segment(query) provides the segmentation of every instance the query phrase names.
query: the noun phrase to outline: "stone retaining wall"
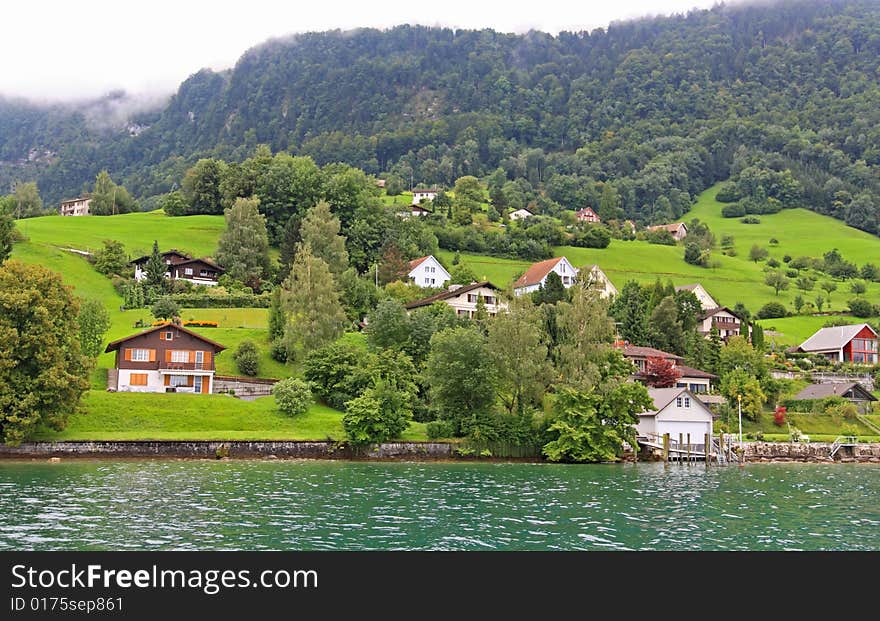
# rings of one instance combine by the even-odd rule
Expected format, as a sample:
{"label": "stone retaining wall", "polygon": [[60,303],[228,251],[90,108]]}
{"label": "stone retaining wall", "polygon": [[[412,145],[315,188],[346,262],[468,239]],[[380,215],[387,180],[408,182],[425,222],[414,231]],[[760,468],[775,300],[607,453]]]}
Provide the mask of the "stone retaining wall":
{"label": "stone retaining wall", "polygon": [[354,459],[448,459],[454,457],[454,446],[448,443],[432,442],[391,442],[358,449],[346,444],[329,441],[66,441],[62,442],[37,442],[23,443],[17,447],[0,445],[0,458],[67,457],[175,457],[208,458],[228,457],[233,458],[272,457],[283,458]]}
{"label": "stone retaining wall", "polygon": [[228,392],[229,390],[233,390],[236,397],[251,397],[266,396],[271,394],[271,389],[278,380],[270,379],[249,378],[229,376],[215,376],[213,390],[214,393]]}
{"label": "stone retaining wall", "polygon": [[744,444],[745,457],[747,461],[803,461],[826,462],[834,461],[847,462],[863,462],[880,463],[880,444],[861,444],[851,447],[840,447],[833,461],[829,456],[832,444],[828,443],[799,443],[777,442],[749,442]]}

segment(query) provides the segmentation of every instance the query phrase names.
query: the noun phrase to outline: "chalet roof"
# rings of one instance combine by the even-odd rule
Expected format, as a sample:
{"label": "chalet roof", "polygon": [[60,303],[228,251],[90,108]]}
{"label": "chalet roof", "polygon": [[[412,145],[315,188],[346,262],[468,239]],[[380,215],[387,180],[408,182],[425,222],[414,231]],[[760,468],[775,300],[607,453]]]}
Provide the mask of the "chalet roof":
{"label": "chalet roof", "polygon": [[[419,205],[412,205],[409,209],[410,212],[415,211],[423,212],[427,214],[432,214],[433,212]],[[405,209],[404,212],[406,211]]]}
{"label": "chalet roof", "polygon": [[523,212],[527,213],[530,215],[534,215],[534,213],[529,210],[525,208],[521,208],[514,210],[511,214]]}
{"label": "chalet roof", "polygon": [[428,259],[432,257],[432,255],[429,255],[409,261],[409,267],[411,271],[416,268],[422,263]]}
{"label": "chalet roof", "polygon": [[90,197],[86,196],[82,196],[72,199],[62,200],[60,204],[63,205],[76,202],[90,200]]}
{"label": "chalet roof", "polygon": [[721,312],[726,312],[732,315],[741,321],[745,321],[739,315],[730,309],[722,306],[723,307],[717,307],[706,310],[698,316],[698,320],[702,321]]}
{"label": "chalet roof", "polygon": [[196,258],[186,260],[176,264],[175,266],[177,266],[200,262],[205,264],[221,272],[225,272],[225,269],[210,259],[206,257]]}
{"label": "chalet roof", "polygon": [[654,404],[655,411],[648,411],[641,414],[642,415],[652,416],[657,414],[664,409],[678,397],[684,393],[691,398],[691,403],[697,403],[702,407],[704,411],[709,412],[707,406],[693,393],[688,388],[682,387],[677,387],[673,388],[652,388],[648,389],[648,393]]}
{"label": "chalet roof", "polygon": [[867,323],[841,326],[821,328],[799,346],[800,350],[806,352],[813,352],[834,350],[838,350],[844,346],[866,327],[876,336],[878,334]]}
{"label": "chalet roof", "polygon": [[447,290],[431,296],[408,303],[404,306],[407,310],[430,305],[436,302],[446,300],[474,290],[483,287],[487,287],[496,291],[500,291],[500,289],[487,280],[480,282],[472,282],[471,284],[459,287],[451,290]]}
{"label": "chalet roof", "polygon": [[592,215],[598,217],[596,213],[592,208],[588,207],[580,209],[576,213],[576,215]]}
{"label": "chalet roof", "polygon": [[561,260],[565,259],[565,257],[558,257],[532,264],[526,271],[514,284],[515,288],[523,287],[538,284],[546,277]]}
{"label": "chalet roof", "polygon": [[687,228],[686,224],[682,222],[675,223],[665,224],[650,226],[649,225],[648,230],[659,230],[663,229],[673,233],[681,227]]}
{"label": "chalet roof", "polygon": [[[172,249],[159,254],[163,258],[170,255],[174,255],[183,258],[187,260],[191,260],[193,258],[187,254],[176,249]],[[149,259],[151,255],[144,255],[130,261],[130,264],[140,263]]]}
{"label": "chalet roof", "polygon": [[195,338],[211,345],[219,351],[226,350],[225,346],[203,336],[185,327],[166,322],[157,326],[155,326],[137,333],[109,343],[105,349],[105,353],[119,349],[120,345],[135,338],[143,336],[161,330],[171,327],[175,328]]}
{"label": "chalet roof", "polygon": [[681,290],[689,291],[693,291],[702,285],[699,283],[695,283],[693,284],[676,286],[675,289],[677,291],[683,291]]}
{"label": "chalet roof", "polygon": [[637,346],[627,344],[620,348],[624,357],[643,358],[655,357],[679,361],[683,360],[683,357],[657,349],[649,347]]}
{"label": "chalet roof", "polygon": [[440,191],[439,189],[435,188],[415,188],[411,191],[414,193],[439,193]]}
{"label": "chalet roof", "polygon": [[813,384],[808,386],[795,395],[794,400],[807,400],[822,399],[835,396],[842,396],[851,390],[858,395],[859,399],[871,401],[877,401],[877,399],[866,389],[857,382],[850,382],[846,383],[831,383]]}

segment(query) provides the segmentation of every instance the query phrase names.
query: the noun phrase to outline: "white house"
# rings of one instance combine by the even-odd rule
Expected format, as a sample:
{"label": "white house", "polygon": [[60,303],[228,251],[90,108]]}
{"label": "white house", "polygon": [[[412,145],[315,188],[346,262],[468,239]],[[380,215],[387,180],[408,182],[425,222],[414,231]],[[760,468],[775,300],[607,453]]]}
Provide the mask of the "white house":
{"label": "white house", "polygon": [[525,208],[521,208],[514,211],[509,214],[509,219],[513,221],[525,219],[533,216],[534,214]]}
{"label": "white house", "polygon": [[417,188],[412,190],[413,196],[412,205],[418,205],[423,200],[433,201],[439,192],[439,190],[431,188]]}
{"label": "white house", "polygon": [[575,215],[578,221],[581,222],[600,223],[601,219],[595,212],[592,208],[588,207],[576,211]]}
{"label": "white house", "polygon": [[77,198],[61,202],[60,209],[60,215],[65,216],[85,216],[90,215],[90,208],[91,198],[79,197]]}
{"label": "white house", "polygon": [[581,278],[587,269],[589,272],[589,278],[590,286],[600,291],[600,297],[607,298],[618,294],[618,291],[604,272],[596,264],[580,269]]}
{"label": "white house", "polygon": [[690,291],[695,295],[700,303],[703,310],[706,311],[714,309],[720,306],[700,283],[690,284],[691,285],[676,286],[675,291]]}
{"label": "white house", "polygon": [[532,265],[526,271],[514,284],[514,294],[521,295],[536,291],[545,284],[547,276],[552,272],[558,273],[565,289],[574,284],[578,271],[564,256],[539,262]]}
{"label": "white house", "polygon": [[669,388],[649,389],[648,392],[653,401],[654,409],[640,414],[637,432],[638,437],[659,438],[668,433],[673,443],[678,443],[681,436],[683,443],[688,444],[688,434],[690,434],[690,445],[705,446],[705,434],[712,434],[712,414],[708,407],[686,388]]}
{"label": "white house", "polygon": [[482,298],[487,314],[491,317],[508,310],[508,305],[500,296],[501,291],[489,282],[485,281],[466,285],[449,285],[448,290],[432,296],[406,304],[406,309],[410,310],[431,305],[437,302],[444,302],[456,311],[456,315],[472,318],[476,315],[479,299]]}
{"label": "white house", "polygon": [[452,279],[450,275],[433,255],[429,255],[409,262],[410,269],[408,276],[418,287],[429,288],[443,287],[448,280]]}
{"label": "white house", "polygon": [[725,340],[732,336],[737,336],[741,334],[742,323],[743,319],[726,307],[719,307],[707,310],[698,317],[697,330],[702,334],[708,337],[713,326],[717,328],[722,339]]}
{"label": "white house", "polygon": [[686,237],[688,233],[687,225],[681,221],[676,223],[651,226],[647,227],[648,231],[666,230],[670,233],[675,241],[680,241]]}
{"label": "white house", "polygon": [[420,206],[414,204],[409,207],[402,210],[396,212],[396,215],[404,219],[408,218],[412,216],[418,217],[431,215],[433,213],[431,211]]}

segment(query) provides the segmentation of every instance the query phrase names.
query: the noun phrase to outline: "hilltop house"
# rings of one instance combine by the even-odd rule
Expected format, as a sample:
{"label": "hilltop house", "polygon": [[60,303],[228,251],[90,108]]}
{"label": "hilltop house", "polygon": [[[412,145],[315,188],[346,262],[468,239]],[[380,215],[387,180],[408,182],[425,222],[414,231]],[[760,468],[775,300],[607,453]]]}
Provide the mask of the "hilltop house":
{"label": "hilltop house", "polygon": [[688,230],[686,224],[682,222],[668,224],[651,226],[647,227],[648,231],[666,230],[670,233],[675,241],[680,241],[686,237],[688,233]]}
{"label": "hilltop house", "polygon": [[589,207],[578,210],[575,214],[577,219],[580,222],[600,223],[601,221],[600,217]]}
{"label": "hilltop house", "polygon": [[525,208],[521,208],[514,211],[509,214],[509,219],[513,221],[525,219],[533,216],[534,214]]}
{"label": "hilltop house", "polygon": [[[226,271],[208,258],[201,258],[195,259],[182,252],[173,249],[161,254],[162,259],[168,267],[164,278],[171,280],[182,280],[201,285],[214,286],[218,283],[219,277]],[[146,278],[145,268],[150,256],[144,255],[129,262],[135,266],[135,279],[139,281]]]}
{"label": "hilltop house", "polygon": [[179,325],[166,323],[108,344],[104,352],[116,351],[115,368],[110,371],[108,378],[108,389],[112,391],[129,392],[183,392],[209,394],[213,392],[213,382],[215,371],[215,358],[226,347]]}
{"label": "hilltop house", "polygon": [[425,288],[432,287],[443,287],[447,281],[451,280],[451,276],[433,255],[429,255],[408,262],[410,270],[408,276],[417,286]]}
{"label": "hilltop house", "polygon": [[825,383],[809,385],[794,396],[793,401],[807,401],[820,400],[831,397],[840,397],[849,401],[865,414],[869,411],[870,403],[878,400],[873,394],[860,384],[856,382],[847,382],[845,383]]}
{"label": "hilltop house", "polygon": [[563,286],[567,288],[574,284],[578,270],[563,256],[535,263],[529,267],[526,271],[514,284],[514,294],[519,295],[535,292],[544,285],[550,272],[555,272],[560,276]]}
{"label": "hilltop house", "polygon": [[637,435],[642,438],[658,438],[669,433],[670,440],[677,444],[680,438],[684,444],[690,444],[693,450],[702,451],[705,444],[706,433],[711,436],[713,429],[713,416],[707,405],[703,403],[687,388],[671,388],[649,389],[648,393],[653,401],[654,409],[640,414],[637,426]]}
{"label": "hilltop house", "polygon": [[433,201],[439,192],[439,190],[434,188],[416,188],[412,190],[413,197],[412,204],[416,205],[420,204],[422,200]]}
{"label": "hilltop house", "polygon": [[85,216],[90,215],[90,208],[91,198],[83,197],[79,197],[77,198],[61,202],[60,207],[60,216]]}
{"label": "hilltop house", "polygon": [[485,281],[466,285],[449,285],[448,290],[429,297],[414,301],[405,305],[406,310],[413,310],[417,308],[428,306],[437,302],[444,302],[454,309],[457,315],[472,318],[476,315],[479,298],[482,297],[488,316],[494,316],[501,312],[507,312],[508,304],[500,299],[500,290],[489,282]]}
{"label": "hilltop house", "polygon": [[706,311],[697,317],[697,331],[703,335],[708,337],[713,326],[717,328],[722,339],[725,340],[732,336],[737,336],[741,334],[742,318],[726,307],[716,307]]}
{"label": "hilltop house", "polygon": [[690,291],[696,296],[704,311],[712,310],[719,307],[718,303],[714,300],[704,287],[700,283],[690,284],[691,285],[676,286],[674,291]]}
{"label": "hilltop house", "polygon": [[834,361],[878,365],[878,334],[869,324],[858,324],[823,328],[819,330],[797,348],[801,352],[820,354]]}
{"label": "hilltop house", "polygon": [[649,358],[658,358],[671,361],[680,375],[676,383],[677,388],[687,388],[692,392],[699,395],[711,392],[712,384],[718,380],[718,376],[698,369],[692,368],[683,364],[684,358],[675,354],[649,347],[634,346],[626,342],[616,344],[625,358],[633,363],[638,368],[632,379],[645,383],[646,378],[645,373]]}

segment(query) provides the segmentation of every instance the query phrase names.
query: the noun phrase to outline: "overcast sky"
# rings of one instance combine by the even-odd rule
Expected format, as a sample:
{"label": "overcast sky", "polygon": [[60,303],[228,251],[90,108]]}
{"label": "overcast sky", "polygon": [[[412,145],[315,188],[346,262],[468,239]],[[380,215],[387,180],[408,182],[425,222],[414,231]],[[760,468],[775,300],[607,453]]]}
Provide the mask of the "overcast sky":
{"label": "overcast sky", "polygon": [[145,3],[126,0],[4,0],[2,11],[3,34],[0,38],[0,93],[43,99],[78,99],[98,95],[117,88],[141,94],[172,92],[181,81],[204,66],[219,69],[231,67],[243,52],[269,38],[300,32],[364,26],[381,28],[406,23],[467,28],[489,27],[506,32],[523,32],[533,28],[549,32],[588,30],[606,26],[612,21],[650,15],[686,12],[689,8],[713,6],[716,0],[540,0],[520,1],[440,0],[431,3],[417,0],[325,1],[243,0],[153,0]]}

